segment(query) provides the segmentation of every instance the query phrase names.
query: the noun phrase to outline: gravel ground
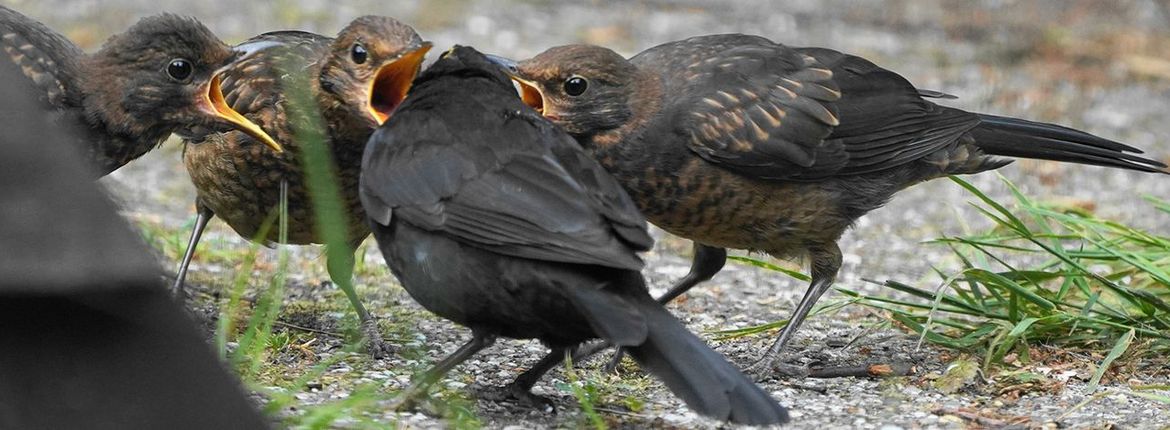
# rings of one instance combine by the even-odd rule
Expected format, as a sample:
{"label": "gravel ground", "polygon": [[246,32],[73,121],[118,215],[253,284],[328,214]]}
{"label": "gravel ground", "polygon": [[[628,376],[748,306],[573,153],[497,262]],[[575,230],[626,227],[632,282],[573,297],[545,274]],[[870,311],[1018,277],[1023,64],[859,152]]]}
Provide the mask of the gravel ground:
{"label": "gravel ground", "polygon": [[[907,77],[918,85],[960,96],[947,104],[967,109],[1058,122],[1130,143],[1170,160],[1170,35],[1166,1],[873,0],[715,1],[646,1],[626,3],[510,0],[402,2],[291,0],[249,3],[224,1],[134,0],[99,1],[40,0],[6,2],[58,29],[91,49],[113,31],[144,15],[164,11],[196,15],[229,42],[263,31],[293,28],[332,34],[352,18],[367,13],[392,15],[411,23],[440,49],[456,42],[523,59],[553,45],[584,41],[610,46],[628,55],[661,42],[719,31],[753,33],[789,44],[824,46],[862,55]],[[928,347],[916,348],[916,339],[899,331],[873,328],[885,319],[859,305],[808,322],[795,341],[805,363],[909,362],[918,366],[916,376],[884,380],[850,379],[767,380],[763,386],[793,411],[793,428],[949,428],[1006,426],[1068,428],[1170,428],[1170,406],[1122,394],[1123,381],[1110,381],[1099,394],[1085,391],[1086,369],[1052,370],[1064,389],[1028,391],[1018,398],[1001,396],[989,385],[977,384],[946,395],[929,383],[954,355]],[[965,203],[971,198],[945,179],[917,186],[860,221],[840,242],[846,256],[838,285],[871,293],[882,292],[859,279],[894,279],[927,286],[934,282],[930,267],[954,265],[941,248],[918,242],[989,225]],[[1038,199],[1066,202],[1167,236],[1170,222],[1139,199],[1142,194],[1170,198],[1164,179],[1134,173],[1052,163],[1018,162],[1001,173]],[[805,285],[778,275],[733,264],[674,309],[696,330],[742,327],[787,316]],[[193,192],[180,161],[178,145],[170,144],[103,180],[133,220],[181,232],[191,220]],[[485,402],[478,402],[476,413],[491,428],[572,427],[584,422],[575,400],[555,384],[566,377],[556,370],[536,389],[555,398],[559,413],[549,414]],[[453,373],[449,387],[470,392],[475,386],[504,383],[544,352],[537,343],[502,341]],[[691,428],[718,426],[693,415],[657,384],[637,391],[647,406],[639,413],[605,412],[612,425]],[[688,247],[684,241],[666,237],[648,257],[647,275],[657,293],[686,272]],[[433,360],[455,349],[469,333],[439,319],[420,317],[410,342]],[[293,251],[304,273],[293,273],[289,300],[337,300],[337,292],[307,287],[323,280],[320,249],[309,247]],[[329,374],[352,374],[399,389],[422,362],[395,357],[352,368],[340,365]],[[358,279],[372,309],[420,309],[385,275]],[[192,276],[200,291],[214,291],[231,282],[232,267],[199,261]],[[769,339],[754,337],[715,343],[718,349],[738,363],[748,363]],[[240,249],[245,243],[216,222],[200,250]],[[343,397],[353,386],[327,383],[296,395],[308,404]],[[998,199],[1009,200],[1007,190],[992,173],[970,179]],[[411,427],[441,427],[442,422],[421,414],[387,416]],[[336,325],[337,314],[304,316],[320,326]],[[326,357],[334,344],[326,339],[312,349]],[[1139,377],[1134,383],[1167,384],[1165,377]],[[381,265],[381,258],[371,246],[366,264]],[[276,261],[272,251],[263,251],[261,261]]]}

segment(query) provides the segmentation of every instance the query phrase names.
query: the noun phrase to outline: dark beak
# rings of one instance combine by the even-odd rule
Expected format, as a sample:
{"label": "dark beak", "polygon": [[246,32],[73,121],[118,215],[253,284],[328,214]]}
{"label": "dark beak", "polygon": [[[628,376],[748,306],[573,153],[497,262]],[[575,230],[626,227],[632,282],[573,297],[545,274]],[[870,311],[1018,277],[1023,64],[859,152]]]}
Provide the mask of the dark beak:
{"label": "dark beak", "polygon": [[518,73],[518,63],[515,61],[505,57],[491,54],[484,54],[488,60],[502,68],[509,76],[516,76]]}

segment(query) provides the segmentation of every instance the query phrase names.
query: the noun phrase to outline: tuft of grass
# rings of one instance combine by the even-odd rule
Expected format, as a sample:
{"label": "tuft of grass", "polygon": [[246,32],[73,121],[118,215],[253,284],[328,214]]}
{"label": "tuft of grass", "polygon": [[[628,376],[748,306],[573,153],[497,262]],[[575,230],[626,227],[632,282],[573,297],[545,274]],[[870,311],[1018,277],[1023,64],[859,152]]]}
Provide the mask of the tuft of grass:
{"label": "tuft of grass", "polygon": [[566,384],[569,391],[574,395],[582,409],[584,415],[588,421],[589,426],[596,430],[606,430],[608,426],[597,410],[597,405],[600,395],[597,386],[587,381],[583,381],[577,374],[572,362],[571,356],[567,353],[564,362],[564,369],[567,380]]}
{"label": "tuft of grass", "polygon": [[[884,310],[896,321],[929,342],[951,348],[982,353],[984,369],[999,363],[1013,350],[1026,361],[1030,346],[1038,344],[1099,350],[1112,347],[1109,355],[1099,366],[1101,372],[1139,340],[1150,351],[1170,351],[1170,258],[1170,238],[1139,230],[1114,221],[1102,219],[1082,210],[1059,208],[1040,203],[1024,195],[1015,185],[1003,178],[1014,198],[1014,211],[995,201],[979,189],[960,178],[951,178],[980,201],[974,206],[996,225],[990,232],[932,241],[935,245],[945,246],[960,260],[961,270],[953,274],[938,274],[944,279],[934,292],[891,280],[881,284],[926,302],[869,296],[846,290],[841,291],[867,305]],[[1162,210],[1169,212],[1164,201],[1146,198]],[[1019,268],[1008,261],[1029,261]]]}
{"label": "tuft of grass", "polygon": [[[928,243],[946,247],[958,260],[961,268],[953,274],[935,270],[942,281],[931,289],[892,280],[879,283],[899,293],[896,297],[865,294],[837,287],[848,299],[817,306],[813,314],[834,311],[848,304],[859,303],[886,312],[896,324],[919,335],[921,341],[981,356],[983,371],[1002,363],[1009,354],[1026,363],[1033,346],[1042,345],[1108,352],[1097,368],[1095,383],[1117,359],[1129,356],[1163,354],[1170,351],[1170,237],[1140,230],[1114,221],[1099,218],[1086,211],[1043,204],[1024,195],[1015,185],[1001,177],[1013,196],[1012,210],[960,178],[951,179],[977,199],[976,208],[996,225],[989,232],[941,238]],[[785,326],[785,320],[753,327],[717,332],[725,337],[739,337]],[[766,263],[738,257],[734,260],[802,279],[808,278]],[[1170,203],[1153,197],[1144,198],[1157,209],[1170,215]]]}

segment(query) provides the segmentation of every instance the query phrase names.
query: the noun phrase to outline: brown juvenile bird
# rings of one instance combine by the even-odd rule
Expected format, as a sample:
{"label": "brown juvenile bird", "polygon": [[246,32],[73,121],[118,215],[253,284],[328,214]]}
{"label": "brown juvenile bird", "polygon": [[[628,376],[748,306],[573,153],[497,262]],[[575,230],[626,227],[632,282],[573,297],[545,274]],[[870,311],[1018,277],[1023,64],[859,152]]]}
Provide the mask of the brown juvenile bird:
{"label": "brown juvenile bird", "polygon": [[123,33],[111,37],[98,52],[88,56],[69,40],[40,23],[4,6],[0,6],[0,47],[21,69],[29,84],[41,92],[46,110],[55,111],[55,124],[70,129],[76,144],[103,176],[156,147],[172,133],[186,134],[191,128],[237,129],[279,152],[281,147],[255,124],[227,106],[220,91],[220,71],[241,57],[195,19],[168,14],[144,18]]}
{"label": "brown juvenile bird", "polygon": [[[350,282],[353,250],[369,233],[358,195],[358,172],[365,143],[372,131],[390,116],[406,94],[430,46],[409,26],[389,17],[365,16],[352,21],[335,39],[307,32],[285,31],[262,34],[235,47],[249,56],[224,73],[223,86],[228,104],[261,125],[287,149],[278,155],[264,149],[249,135],[237,132],[207,134],[204,139],[188,141],[183,158],[197,193],[197,221],[179,270],[174,289],[181,292],[187,270],[203,229],[213,215],[218,216],[243,237],[270,243],[279,242],[278,229],[272,228],[265,237],[257,237],[263,224],[274,216],[280,202],[283,183],[287,186],[288,216],[288,244],[323,244],[301,162],[305,143],[298,135],[298,127],[313,127],[312,115],[319,115],[337,176],[349,249],[343,261],[329,260],[330,277],[344,290],[361,319],[371,347],[377,355],[383,348],[372,318],[357,299]],[[292,91],[303,91],[316,106],[295,106]]]}
{"label": "brown juvenile bird", "polygon": [[837,240],[860,216],[885,204],[897,191],[923,181],[948,175],[978,173],[1011,163],[1000,156],[1054,160],[1163,173],[1165,164],[1135,155],[1141,150],[1062,126],[969,112],[938,105],[924,98],[948,98],[944,94],[916,89],[907,80],[862,58],[823,48],[792,48],[755,36],[733,34],[696,37],[653,47],[628,60],[610,50],[594,46],[574,45],[553,48],[513,67],[526,102],[563,127],[619,179],[651,222],[674,234],[694,241],[695,253],[691,271],[661,299],[665,303],[718,272],[726,261],[726,248],[764,251],[778,258],[809,257],[813,280],[786,327],[751,369],[759,375],[770,370],[780,351],[836,276],[842,262]]}

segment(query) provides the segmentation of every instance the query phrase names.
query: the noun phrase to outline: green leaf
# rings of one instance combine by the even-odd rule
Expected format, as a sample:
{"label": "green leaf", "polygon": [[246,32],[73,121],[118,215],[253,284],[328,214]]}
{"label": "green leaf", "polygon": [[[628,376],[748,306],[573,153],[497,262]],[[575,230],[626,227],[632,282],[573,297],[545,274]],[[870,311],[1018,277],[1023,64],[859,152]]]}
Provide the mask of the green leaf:
{"label": "green leaf", "polygon": [[810,276],[795,270],[788,269],[760,260],[748,257],[740,256],[727,256],[728,260],[782,273],[795,279],[807,282],[812,281]]}
{"label": "green leaf", "polygon": [[1113,362],[1122,355],[1129,347],[1133,340],[1135,335],[1135,331],[1131,329],[1119,339],[1109,353],[1103,360],[1098,367],[1086,388],[1090,391],[1095,391],[1098,387],[1099,383],[1105,372]]}

